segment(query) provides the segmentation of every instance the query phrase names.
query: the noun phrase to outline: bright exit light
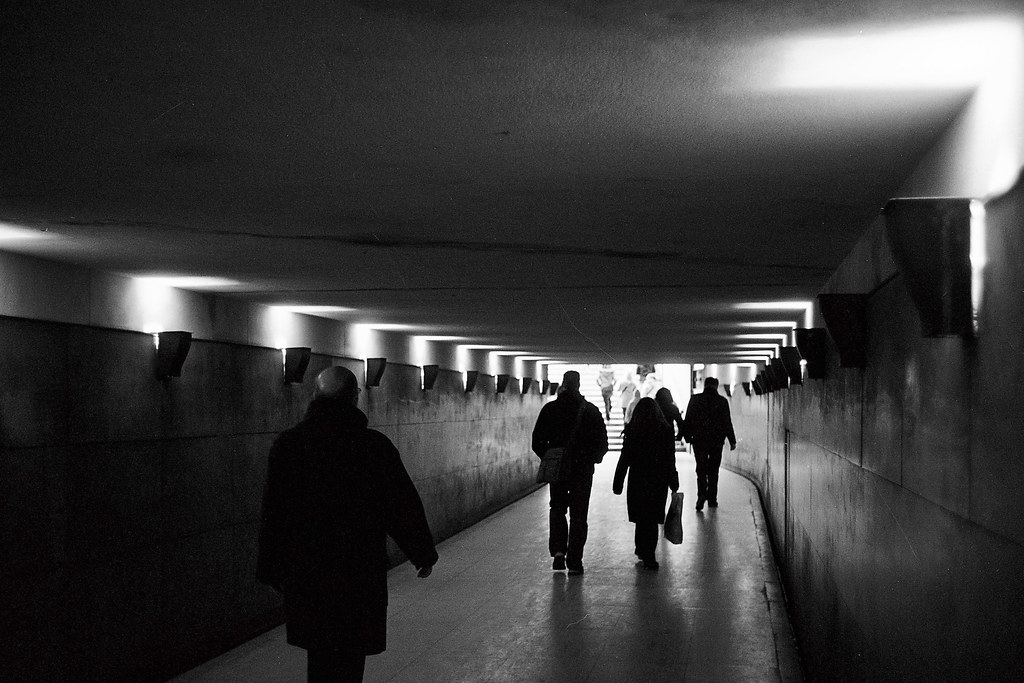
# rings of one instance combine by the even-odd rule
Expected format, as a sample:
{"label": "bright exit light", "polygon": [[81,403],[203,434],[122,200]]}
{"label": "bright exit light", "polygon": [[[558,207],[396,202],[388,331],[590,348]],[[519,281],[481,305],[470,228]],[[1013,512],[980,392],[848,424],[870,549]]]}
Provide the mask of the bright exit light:
{"label": "bright exit light", "polygon": [[1013,39],[1014,26],[1006,22],[990,20],[981,22],[930,25],[871,33],[860,32],[855,35],[800,38],[786,42],[782,66],[776,85],[786,88],[877,89],[964,89],[976,87],[985,77],[993,62],[992,48]]}

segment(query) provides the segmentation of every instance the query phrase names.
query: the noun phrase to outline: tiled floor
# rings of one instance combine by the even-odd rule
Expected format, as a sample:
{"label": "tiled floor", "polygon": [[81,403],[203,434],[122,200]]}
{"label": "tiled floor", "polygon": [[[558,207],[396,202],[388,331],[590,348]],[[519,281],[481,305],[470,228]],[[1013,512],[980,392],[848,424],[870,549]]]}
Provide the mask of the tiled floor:
{"label": "tiled floor", "polygon": [[[765,681],[800,681],[800,669],[756,490],[745,478],[723,470],[718,509],[696,513],[692,457],[680,451],[677,459],[686,499],[683,545],[675,546],[662,541],[658,551],[660,571],[638,569],[633,552],[633,526],[626,520],[625,497],[611,494],[611,479],[618,454],[610,453],[595,475],[584,576],[552,572],[547,554],[547,490],[541,490],[439,545],[440,561],[429,579],[419,580],[408,563],[391,570],[388,651],[368,659],[366,681],[465,682]],[[280,627],[175,679],[182,682],[215,681],[305,681],[305,652],[287,645]]]}

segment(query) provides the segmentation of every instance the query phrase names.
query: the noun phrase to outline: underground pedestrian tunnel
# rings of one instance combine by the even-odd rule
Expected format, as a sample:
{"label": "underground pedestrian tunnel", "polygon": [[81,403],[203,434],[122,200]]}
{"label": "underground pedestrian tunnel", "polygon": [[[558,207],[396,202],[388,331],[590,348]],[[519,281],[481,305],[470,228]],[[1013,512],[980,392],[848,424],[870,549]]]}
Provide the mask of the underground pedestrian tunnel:
{"label": "underground pedestrian tunnel", "polygon": [[[267,452],[275,436],[302,417],[319,370],[345,364],[361,379],[360,409],[397,445],[421,495],[442,556],[433,582],[414,582],[394,547],[390,649],[368,665],[368,680],[793,680],[1020,680],[1024,559],[1020,399],[1024,298],[1021,164],[1024,153],[1022,10],[1015,2],[844,3],[842,8],[800,2],[764,3],[378,3],[370,0],[257,9],[95,6],[53,10],[13,1],[0,9],[2,120],[0,131],[0,599],[8,641],[2,680],[220,680],[302,675],[280,640],[281,600],[254,579],[254,562]],[[717,377],[729,402],[739,446],[724,457],[728,494],[719,510],[686,510],[684,544],[661,547],[662,570],[643,574],[632,565],[622,502],[595,484],[594,540],[585,577],[553,576],[544,550],[545,491],[537,487],[529,433],[568,367],[590,372],[605,363],[623,375],[650,364],[682,407],[704,377]],[[692,455],[680,447],[676,461],[692,504]]]}

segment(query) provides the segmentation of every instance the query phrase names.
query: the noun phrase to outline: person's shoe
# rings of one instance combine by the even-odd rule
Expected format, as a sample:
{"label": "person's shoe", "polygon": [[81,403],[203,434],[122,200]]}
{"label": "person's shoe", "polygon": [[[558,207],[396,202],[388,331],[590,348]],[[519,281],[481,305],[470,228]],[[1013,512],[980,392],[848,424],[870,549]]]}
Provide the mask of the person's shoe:
{"label": "person's shoe", "polygon": [[702,511],[704,506],[705,500],[703,497],[698,497],[696,504],[696,510],[698,511]]}
{"label": "person's shoe", "polygon": [[717,508],[718,506],[718,502],[716,501],[710,501],[708,502],[709,508]]}
{"label": "person's shoe", "polygon": [[648,570],[658,570],[660,566],[656,560],[653,559],[643,560],[643,567]]}
{"label": "person's shoe", "polygon": [[568,565],[568,575],[580,575],[584,574],[584,568],[582,564],[578,564],[574,565]]}
{"label": "person's shoe", "polygon": [[553,557],[552,568],[553,571],[560,571],[566,569],[565,555],[562,553],[558,553]]}

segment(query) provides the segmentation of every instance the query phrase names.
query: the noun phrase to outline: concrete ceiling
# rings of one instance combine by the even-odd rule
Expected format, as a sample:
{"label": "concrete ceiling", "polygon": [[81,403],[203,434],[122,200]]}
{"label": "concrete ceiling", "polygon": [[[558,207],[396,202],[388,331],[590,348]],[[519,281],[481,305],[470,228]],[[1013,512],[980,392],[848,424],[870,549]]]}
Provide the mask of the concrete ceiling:
{"label": "concrete ceiling", "polygon": [[733,308],[742,302],[811,299],[867,226],[961,109],[971,92],[963,86],[866,90],[782,87],[786,45],[813,35],[856,35],[939,20],[959,20],[999,9],[996,3],[866,0],[825,3],[815,0],[487,2],[353,0],[316,3],[147,3],[89,2],[75,10],[64,4],[5,2],[1,12],[0,222],[48,232],[49,239],[0,246],[54,259],[132,274],[212,275],[239,283],[216,290],[262,303],[348,306],[340,320],[411,325],[416,334],[449,335],[575,362],[716,362],[737,348],[738,322],[781,317]]}

